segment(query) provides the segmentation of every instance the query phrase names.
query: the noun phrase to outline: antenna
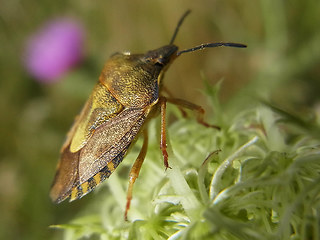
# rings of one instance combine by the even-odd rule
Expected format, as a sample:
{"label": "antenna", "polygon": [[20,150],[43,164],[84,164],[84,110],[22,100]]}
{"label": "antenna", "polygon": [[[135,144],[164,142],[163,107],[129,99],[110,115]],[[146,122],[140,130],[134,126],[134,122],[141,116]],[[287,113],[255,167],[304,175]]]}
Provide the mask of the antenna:
{"label": "antenna", "polygon": [[187,10],[180,19],[177,25],[174,33],[169,44],[170,45],[172,45],[175,39],[180,27],[182,24],[184,20],[187,16],[188,15],[190,14],[191,10]]}
{"label": "antenna", "polygon": [[221,42],[217,43],[207,43],[199,45],[189,49],[187,49],[177,52],[177,56],[178,56],[184,53],[191,52],[199,50],[202,50],[206,48],[211,48],[223,46],[230,47],[242,48],[246,48],[247,46],[248,45],[237,43],[226,43]]}
{"label": "antenna", "polygon": [[[224,46],[229,47],[244,48],[248,47],[244,44],[236,43],[229,43],[219,42],[217,43],[207,43],[196,46],[192,48],[187,49],[177,52],[177,56],[178,56],[184,53],[191,52],[199,50],[202,50],[206,48],[211,48]],[[182,16],[179,21],[176,27],[173,35],[169,44],[170,45],[172,45],[176,37],[180,27],[182,24],[185,18],[190,14],[191,10],[187,10]]]}

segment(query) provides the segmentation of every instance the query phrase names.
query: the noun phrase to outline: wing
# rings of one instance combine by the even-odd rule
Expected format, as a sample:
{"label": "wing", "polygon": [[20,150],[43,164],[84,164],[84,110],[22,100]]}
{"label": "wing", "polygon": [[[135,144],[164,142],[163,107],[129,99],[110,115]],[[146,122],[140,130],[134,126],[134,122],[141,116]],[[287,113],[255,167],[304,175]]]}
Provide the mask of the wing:
{"label": "wing", "polygon": [[75,123],[76,128],[72,132],[69,140],[67,138],[66,145],[71,141],[70,150],[72,152],[76,152],[82,148],[87,142],[97,128],[107,120],[110,119],[120,112],[123,108],[123,107],[104,85],[99,82],[94,88],[91,95],[88,100]]}
{"label": "wing", "polygon": [[[60,202],[71,196],[71,201],[79,198],[93,190],[95,186],[111,175],[111,174],[123,159],[129,147],[140,131],[149,111],[142,109],[122,109],[122,106],[118,106],[112,102],[112,99],[104,97],[104,99],[96,98],[91,95],[80,115],[76,120],[74,125],[71,129],[61,151],[61,157],[57,169],[56,175],[51,189],[50,196],[54,202]],[[112,109],[108,108],[109,104],[102,104],[111,101]]]}

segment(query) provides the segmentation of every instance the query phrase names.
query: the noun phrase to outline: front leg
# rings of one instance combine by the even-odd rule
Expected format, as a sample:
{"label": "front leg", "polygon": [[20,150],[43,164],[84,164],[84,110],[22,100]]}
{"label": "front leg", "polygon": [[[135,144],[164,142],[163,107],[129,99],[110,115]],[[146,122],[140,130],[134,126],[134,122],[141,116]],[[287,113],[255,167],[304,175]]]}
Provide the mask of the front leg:
{"label": "front leg", "polygon": [[176,98],[166,98],[166,102],[167,101],[175,105],[195,111],[197,115],[197,119],[198,123],[206,127],[216,128],[216,129],[220,130],[220,127],[215,125],[210,124],[204,121],[204,113],[205,113],[204,109],[200,106],[185,100]]}
{"label": "front leg", "polygon": [[161,149],[164,160],[164,164],[166,169],[171,168],[168,163],[167,142],[166,144],[166,106],[167,98],[162,96],[161,96],[159,100],[160,104],[161,122],[160,142],[160,149]]}

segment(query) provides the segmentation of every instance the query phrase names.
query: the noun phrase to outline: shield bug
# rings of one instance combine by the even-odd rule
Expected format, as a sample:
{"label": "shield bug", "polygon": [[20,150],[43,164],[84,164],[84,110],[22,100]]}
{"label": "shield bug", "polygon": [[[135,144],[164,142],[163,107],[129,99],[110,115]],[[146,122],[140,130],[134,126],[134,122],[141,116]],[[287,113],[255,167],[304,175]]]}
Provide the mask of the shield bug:
{"label": "shield bug", "polygon": [[169,102],[179,106],[179,108],[186,108],[196,111],[199,123],[209,127],[218,127],[208,124],[203,120],[204,110],[199,106],[184,100],[173,98],[163,86],[162,81],[165,72],[174,59],[184,53],[200,50],[205,48],[223,46],[245,48],[245,45],[236,43],[208,43],[184,50],[179,51],[177,46],[173,44],[180,26],[190,11],[187,11],[180,19],[169,44],[143,54],[117,53],[111,56],[104,67],[98,81],[85,105],[73,124],[61,149],[61,156],[51,190],[50,197],[54,202],[59,203],[70,197],[70,201],[78,199],[90,192],[99,184],[111,175],[121,162],[140,133],[144,134],[144,142],[139,154],[130,171],[125,218],[129,209],[132,196],[133,185],[138,176],[147,151],[148,143],[148,137],[146,125],[147,120],[160,113],[161,119],[160,146],[163,156],[165,168],[169,168],[166,146],[166,103]]}

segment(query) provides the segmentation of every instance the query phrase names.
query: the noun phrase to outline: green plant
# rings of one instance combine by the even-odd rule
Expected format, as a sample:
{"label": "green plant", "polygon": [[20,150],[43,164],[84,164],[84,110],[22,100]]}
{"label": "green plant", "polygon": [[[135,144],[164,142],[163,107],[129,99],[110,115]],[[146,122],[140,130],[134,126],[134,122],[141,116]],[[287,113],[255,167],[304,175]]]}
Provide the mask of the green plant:
{"label": "green plant", "polygon": [[[320,230],[319,225],[320,218],[319,211],[320,152],[318,139],[310,134],[318,127],[315,123],[312,130],[289,117],[290,113],[276,113],[274,108],[262,104],[254,108],[240,112],[236,118],[227,120],[226,113],[222,112],[216,97],[219,84],[214,89],[207,84],[206,92],[214,106],[222,130],[218,131],[197,125],[193,119],[179,119],[169,127],[169,149],[171,169],[165,172],[163,167],[156,137],[151,137],[147,156],[134,190],[134,194],[128,222],[124,222],[123,217],[127,177],[126,173],[120,177],[119,173],[130,167],[130,161],[138,151],[138,147],[134,148],[120,168],[105,182],[109,189],[102,187],[96,197],[81,216],[66,224],[52,226],[56,228],[63,228],[65,232],[65,239],[86,239],[86,237],[101,239],[233,239],[269,239],[319,239]],[[156,121],[152,121],[149,127],[152,136],[156,136]],[[171,107],[170,111],[177,117],[179,113],[175,107]]]}

